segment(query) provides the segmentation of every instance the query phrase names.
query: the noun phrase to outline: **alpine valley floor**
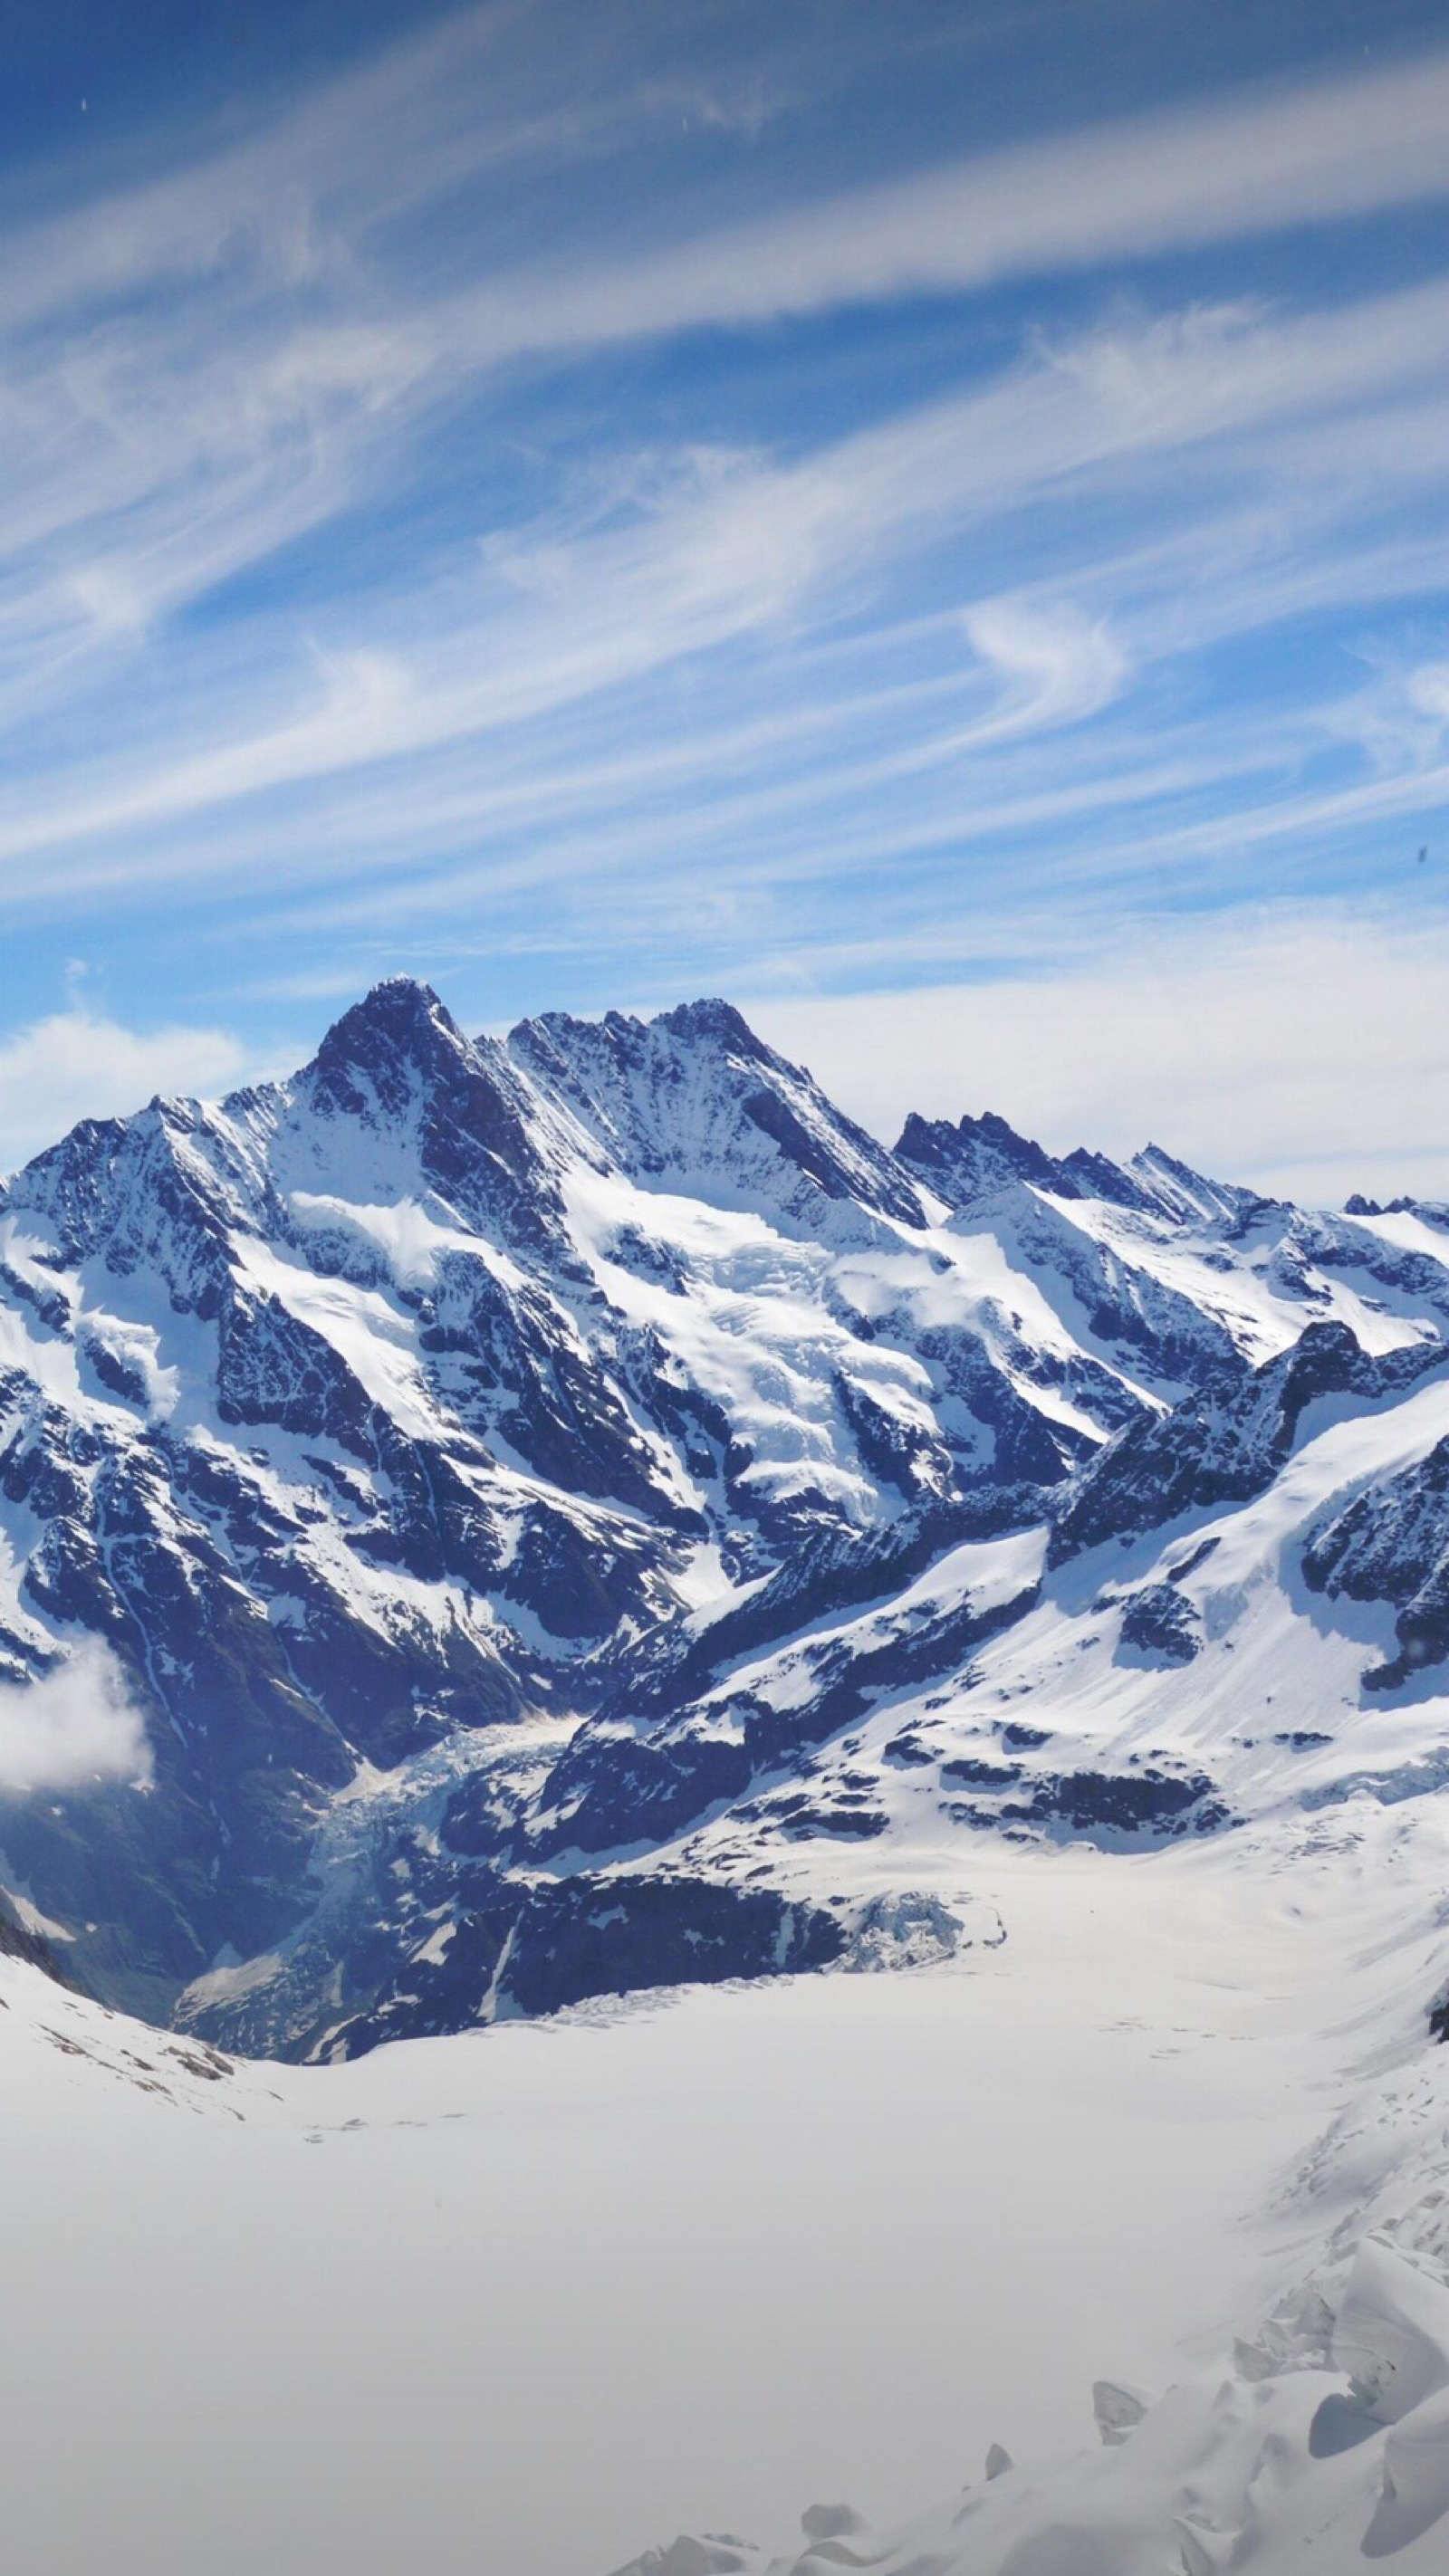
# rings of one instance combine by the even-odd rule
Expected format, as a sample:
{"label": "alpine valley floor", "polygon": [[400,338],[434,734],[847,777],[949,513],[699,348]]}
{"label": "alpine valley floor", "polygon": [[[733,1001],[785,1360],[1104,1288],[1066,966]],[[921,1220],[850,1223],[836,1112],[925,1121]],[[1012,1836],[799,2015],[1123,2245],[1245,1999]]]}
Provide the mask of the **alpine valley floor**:
{"label": "alpine valley floor", "polygon": [[[973,1939],[945,1963],[888,1976],[837,1974],[696,1989],[392,2047],[325,2069],[229,2060],[70,1995],[26,1963],[0,1959],[8,2319],[0,2375],[7,2558],[38,2576],[277,2576],[412,2568],[420,2576],[596,2576],[636,2560],[677,2572],[797,2564],[800,2508],[821,2497],[889,2522],[949,2494],[951,2507],[896,2536],[826,2514],[805,2568],[867,2565],[1008,2576],[1135,2576],[1141,2570],[1354,2568],[1383,2477],[1383,2431],[1313,2461],[1305,2407],[1349,2400],[1350,2373],[1308,2349],[1317,2307],[1289,2297],[1285,2381],[1228,2356],[1298,2283],[1335,2287],[1369,2229],[1368,2262],[1444,2300],[1429,2272],[1449,2245],[1449,2052],[1427,2044],[1449,1831],[1439,1798],[1385,1804],[1361,1794],[1327,1812],[1136,1853],[972,1839]],[[1232,2451],[1234,2390],[1247,2410],[1296,2407],[1321,2543],[1243,2558],[1213,2531],[1212,2431]],[[1175,2437],[1208,2480],[1202,2513],[1178,2531],[1158,2414],[1109,2452],[1093,2427],[1092,2383],[1103,2376],[1153,2394],[1181,2382]],[[1449,2522],[1418,2507],[1387,2527],[1403,2576],[1442,2567]],[[955,2520],[993,2442],[1034,2466],[992,2479],[975,2519]],[[678,2531],[745,2533],[763,2549],[689,2542],[648,2557]]]}

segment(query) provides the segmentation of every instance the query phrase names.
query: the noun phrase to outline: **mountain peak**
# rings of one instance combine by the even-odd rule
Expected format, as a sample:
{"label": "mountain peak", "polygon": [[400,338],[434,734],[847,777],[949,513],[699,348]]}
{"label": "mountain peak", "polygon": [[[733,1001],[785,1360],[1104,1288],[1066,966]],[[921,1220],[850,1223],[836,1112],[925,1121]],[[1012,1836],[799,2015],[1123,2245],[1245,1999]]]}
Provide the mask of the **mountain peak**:
{"label": "mountain peak", "polygon": [[402,973],[379,981],[329,1029],[319,1049],[319,1060],[364,1061],[379,1050],[412,1056],[435,1050],[439,1041],[460,1049],[467,1041],[431,985]]}
{"label": "mountain peak", "polygon": [[[1023,1136],[995,1110],[983,1110],[979,1118],[960,1118],[955,1127],[948,1118],[922,1118],[913,1110],[901,1131],[896,1155],[916,1170],[951,1170],[956,1176],[968,1171],[978,1188],[999,1188],[1004,1179],[1033,1180],[1043,1190],[1062,1188],[1060,1166],[1032,1136]],[[1075,1198],[1075,1188],[1066,1191]]]}
{"label": "mountain peak", "polygon": [[371,1148],[376,1187],[402,1189],[428,1185],[481,1220],[486,1206],[514,1238],[535,1237],[551,1197],[530,1123],[531,1100],[506,1052],[490,1037],[470,1040],[429,985],[406,975],[383,980],[334,1024],[293,1090],[293,1116],[299,1118],[296,1171],[324,1168],[331,1150],[306,1130],[309,1113],[320,1112],[326,1129],[334,1118],[356,1123],[377,1141]]}
{"label": "mountain peak", "polygon": [[1038,1142],[1017,1132],[1000,1114],[988,1111],[977,1118],[964,1114],[954,1126],[949,1120],[929,1121],[911,1112],[895,1149],[897,1158],[955,1204],[966,1206],[1019,1180],[1071,1197],[1079,1195],[1078,1184]]}
{"label": "mountain peak", "polygon": [[1217,1220],[1226,1217],[1238,1217],[1265,1203],[1256,1192],[1233,1183],[1220,1182],[1206,1175],[1151,1141],[1131,1157],[1128,1169],[1160,1211],[1176,1221]]}
{"label": "mountain peak", "polygon": [[720,1044],[758,1060],[770,1060],[771,1052],[750,1027],[737,1008],[720,997],[702,997],[659,1014],[654,1024],[689,1043],[708,1042]]}
{"label": "mountain peak", "polygon": [[427,1085],[457,1069],[470,1055],[466,1038],[430,985],[400,974],[381,981],[331,1026],[318,1048],[313,1070],[320,1086],[338,1106],[356,1112],[364,1105],[356,1084],[359,1074],[369,1084],[386,1114],[399,1114],[418,1077]]}
{"label": "mountain peak", "polygon": [[762,1189],[777,1212],[801,1190],[919,1225],[921,1206],[902,1171],[880,1145],[827,1099],[804,1068],[793,1065],[759,1038],[736,1008],[719,997],[703,997],[644,1020],[611,1012],[594,1022],[551,1013],[511,1031],[508,1050],[534,1080],[563,1100],[603,1149],[635,1177],[687,1176],[691,1190],[723,1186],[732,1205]]}

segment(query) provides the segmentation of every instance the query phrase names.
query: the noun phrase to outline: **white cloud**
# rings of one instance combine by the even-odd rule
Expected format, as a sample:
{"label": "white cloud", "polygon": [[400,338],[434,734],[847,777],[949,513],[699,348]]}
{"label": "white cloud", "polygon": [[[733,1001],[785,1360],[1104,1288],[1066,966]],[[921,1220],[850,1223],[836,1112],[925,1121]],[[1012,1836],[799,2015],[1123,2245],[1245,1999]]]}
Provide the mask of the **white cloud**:
{"label": "white cloud", "polygon": [[152,1764],[142,1716],[131,1701],[125,1676],[112,1652],[94,1640],[81,1646],[56,1670],[26,1687],[0,1686],[0,1793],[11,1795],[84,1787],[99,1780],[137,1782],[149,1779]]}
{"label": "white cloud", "polygon": [[496,353],[677,330],[702,323],[744,323],[913,293],[978,290],[995,282],[1239,240],[1283,226],[1329,221],[1440,198],[1449,187],[1442,137],[1449,104],[1449,55],[1440,49],[1380,71],[1297,82],[1028,142],[709,232],[662,253],[598,268],[540,269],[477,299],[475,327]]}
{"label": "white cloud", "polygon": [[[518,219],[509,203],[517,162],[555,167],[560,153],[618,149],[650,124],[657,87],[628,58],[563,113],[547,45],[504,47],[505,19],[473,11],[297,103],[243,145],[227,145],[166,178],[11,237],[0,314],[7,401],[0,407],[0,714],[19,722],[192,598],[383,485],[424,409],[540,346],[560,348],[1251,233],[1259,223],[1360,211],[1449,187],[1441,146],[1449,53],[966,158],[938,172],[771,210],[741,226],[718,197],[712,225],[689,238],[688,198],[650,202],[656,253],[625,222],[591,267],[551,190]],[[731,475],[663,515],[655,570],[672,614],[648,620],[639,652],[569,657],[578,688],[650,662],[649,629],[676,653],[790,610],[824,570],[967,519],[1065,475],[1283,420],[1301,405],[1382,403],[1393,382],[1440,366],[1443,290],[1425,289],[1293,324],[1231,306],[1049,352],[984,395],[905,415],[796,469]],[[202,669],[173,776],[169,720],[157,746],[165,781],[129,774],[28,834],[24,803],[11,848],[123,828],[252,789],[332,773],[376,740],[383,754],[468,733],[479,722],[512,720],[514,636],[464,617],[443,640],[460,675],[377,728],[348,722],[352,696],[310,707],[294,677],[281,695],[262,677],[239,723],[232,674]],[[506,252],[460,288],[447,260],[390,261],[378,244],[397,213],[457,185],[460,163],[496,188]],[[565,547],[558,571],[611,566],[608,547]],[[349,648],[360,658],[394,628],[389,616]],[[540,637],[550,689],[567,675]]]}
{"label": "white cloud", "polygon": [[910,1109],[951,1118],[992,1108],[1057,1151],[1082,1143],[1121,1155],[1151,1139],[1206,1169],[1314,1203],[1333,1204],[1351,1191],[1449,1196],[1449,922],[1283,908],[1209,923],[1131,931],[1115,949],[999,980],[832,997],[769,997],[742,1005],[765,1038],[810,1067],[833,1097],[891,1143]]}
{"label": "white cloud", "polygon": [[[1274,442],[1318,418],[1441,368],[1449,300],[1448,279],[1326,311],[1286,317],[1217,306],[1087,332],[1008,366],[983,384],[913,408],[794,460],[686,452],[640,496],[623,525],[545,527],[491,543],[479,564],[411,593],[346,609],[354,635],[299,659],[294,633],[246,680],[197,667],[181,675],[148,733],[129,726],[122,754],[21,775],[0,834],[0,864],[92,843],[91,854],[55,863],[72,888],[106,882],[117,842],[270,791],[300,791],[585,704],[607,688],[637,687],[725,645],[789,643],[800,620],[824,620],[861,582],[881,578],[907,558],[1032,501],[1110,490],[1130,470],[1141,505],[1190,507],[1194,475],[1216,475],[1215,441],[1230,440],[1281,514],[1286,502]],[[967,615],[967,638],[1006,685],[1007,702],[947,750],[1093,714],[1123,689],[1130,652],[1087,607],[1022,596],[982,603]],[[128,876],[190,872],[194,843],[143,854],[127,839],[119,862]],[[408,842],[418,785],[398,766],[390,830]],[[1381,509],[1390,453],[1373,475],[1373,504]]]}
{"label": "white cloud", "polygon": [[[1449,48],[1240,89],[1119,123],[995,141],[901,177],[887,119],[858,118],[847,155],[816,153],[806,118],[786,155],[682,146],[685,117],[748,134],[793,85],[784,12],[716,94],[699,27],[736,16],[660,0],[644,48],[629,13],[510,4],[468,10],[308,91],[235,102],[222,127],[161,128],[79,175],[52,174],[50,212],[7,228],[0,306],[0,735],[6,747],[0,893],[19,913],[170,883],[229,905],[217,938],[245,941],[250,993],[339,995],[386,963],[371,947],[451,914],[494,954],[548,946],[607,965],[616,991],[675,969],[736,987],[740,961],[838,950],[823,971],[949,974],[1019,908],[1038,967],[1067,907],[1149,881],[1143,900],[1303,886],[1323,850],[1417,844],[1444,786],[1435,678],[1366,703],[1359,660],[1287,649],[1261,688],[1223,687],[1226,640],[1332,607],[1356,656],[1366,617],[1442,582],[1448,547],[1449,280],[1422,261],[1250,259],[1253,235],[1444,197]],[[1010,343],[956,314],[950,364],[862,377],[868,400],[744,412],[594,405],[569,413],[566,360],[638,337],[1086,270],[1130,261],[1143,303],[1076,292]],[[79,1008],[0,1042],[0,1166],[91,1112],[128,1108],[155,1089],[215,1089],[242,1069],[225,1032],[184,1027],[141,1038]],[[176,611],[291,538],[381,502],[389,540],[324,547],[185,628]],[[441,443],[467,403],[468,503],[419,510],[418,436]],[[844,13],[820,79],[863,98],[891,12]],[[1215,242],[1228,254],[1161,276],[1142,263]],[[286,969],[258,980],[258,923]]]}
{"label": "white cloud", "polygon": [[[1439,47],[1346,72],[1313,73],[968,154],[910,176],[874,175],[850,189],[692,227],[688,194],[621,188],[609,264],[583,261],[559,174],[608,156],[634,160],[684,108],[727,131],[758,128],[762,96],[783,96],[775,48],[752,44],[726,96],[700,89],[698,7],[652,10],[647,58],[630,37],[628,15],[554,3],[525,10],[471,9],[294,98],[241,135],[187,137],[171,168],[20,232],[0,290],[0,323],[15,325],[197,279],[239,300],[262,284],[297,290],[377,259],[397,228],[471,183],[498,191],[498,237],[513,259],[490,257],[488,290],[451,299],[438,318],[454,339],[471,311],[475,351],[490,356],[950,289],[1183,249],[1439,199],[1449,190],[1442,138],[1449,105],[1449,52]],[[505,201],[543,171],[558,244],[518,256]],[[869,80],[870,36],[853,54],[855,78]],[[815,50],[808,67],[814,92],[833,75]],[[740,197],[750,204],[759,176],[749,164]],[[851,55],[844,21],[831,54]]]}
{"label": "white cloud", "polygon": [[239,1080],[244,1066],[243,1050],[232,1036],[220,1029],[174,1025],[142,1034],[75,1002],[65,1010],[29,1024],[0,1041],[0,1170],[13,1170],[31,1154],[53,1143],[81,1118],[127,1114],[156,1094],[211,1093]]}
{"label": "white cloud", "polygon": [[1073,723],[1097,713],[1118,695],[1128,676],[1128,657],[1104,619],[1091,620],[1069,602],[1045,604],[1003,598],[981,603],[966,612],[965,625],[971,646],[1014,688],[1015,702],[1007,712],[1014,729],[1032,729],[1058,723]]}

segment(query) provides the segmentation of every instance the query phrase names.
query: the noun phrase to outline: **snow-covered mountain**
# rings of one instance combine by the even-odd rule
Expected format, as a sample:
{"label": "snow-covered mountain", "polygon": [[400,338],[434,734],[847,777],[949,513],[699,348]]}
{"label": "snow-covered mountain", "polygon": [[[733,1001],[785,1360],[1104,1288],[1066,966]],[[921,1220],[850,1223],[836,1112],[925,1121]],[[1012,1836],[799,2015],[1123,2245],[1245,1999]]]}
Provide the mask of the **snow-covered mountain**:
{"label": "snow-covered mountain", "polygon": [[[1449,1622],[1449,1218],[1434,1207],[1311,1214],[1196,1175],[1154,1147],[1121,1167],[1085,1150],[1056,1160],[994,1118],[908,1126],[888,1153],[720,1002],[591,1024],[555,1015],[470,1041],[426,987],[395,979],[348,1012],[292,1081],[81,1127],[15,1177],[0,1199],[0,1735],[25,1710],[40,1754],[0,1792],[0,1880],[94,1994],[232,2046],[328,2056],[643,1986],[940,1955],[988,1929],[970,1898],[982,1833],[1134,1845],[1437,1782]],[[71,1727],[87,1694],[116,1719],[131,1756],[44,1765],[46,1724]]]}

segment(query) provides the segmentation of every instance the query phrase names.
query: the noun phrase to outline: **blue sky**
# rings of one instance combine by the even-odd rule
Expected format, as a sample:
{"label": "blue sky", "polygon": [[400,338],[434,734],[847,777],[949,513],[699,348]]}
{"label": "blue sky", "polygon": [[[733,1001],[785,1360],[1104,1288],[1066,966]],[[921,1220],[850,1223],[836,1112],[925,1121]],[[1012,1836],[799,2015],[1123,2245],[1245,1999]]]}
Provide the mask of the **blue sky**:
{"label": "blue sky", "polygon": [[166,0],[62,1],[10,31],[0,122],[0,1165],[82,1114],[297,1061],[335,1010],[385,971],[428,975],[469,1025],[724,990],[882,1130],[905,1111],[998,1107],[1056,1144],[1164,1141],[1222,1168],[1328,1199],[1353,1186],[1449,1191],[1449,43],[1440,9],[1388,0],[1071,0],[515,0],[443,14],[370,0],[185,8]]}

